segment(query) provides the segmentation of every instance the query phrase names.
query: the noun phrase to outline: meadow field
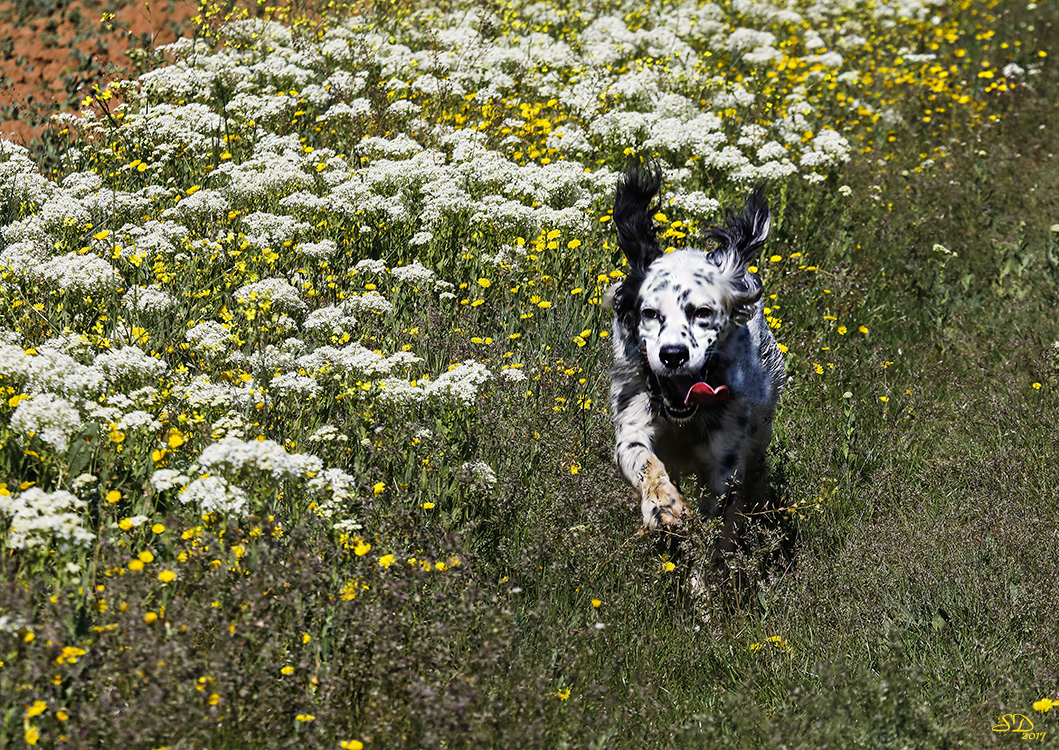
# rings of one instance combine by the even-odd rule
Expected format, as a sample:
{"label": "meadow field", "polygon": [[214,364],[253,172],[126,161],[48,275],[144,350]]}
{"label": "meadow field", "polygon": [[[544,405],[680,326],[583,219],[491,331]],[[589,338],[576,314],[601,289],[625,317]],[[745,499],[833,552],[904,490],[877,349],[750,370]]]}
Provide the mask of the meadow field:
{"label": "meadow field", "polygon": [[[227,748],[972,748],[1055,742],[1059,727],[1059,571],[1059,6],[1018,0],[623,0],[319,3],[203,5],[193,35],[138,58],[139,77],[98,86],[29,145],[0,144],[0,747]],[[609,213],[619,173],[641,158],[665,167],[658,221],[663,247],[699,246],[698,235],[761,182],[773,210],[773,235],[756,266],[790,375],[776,417],[771,467],[777,505],[754,517],[725,574],[708,563],[719,529],[695,515],[675,531],[641,533],[637,496],[615,470],[609,409],[610,315],[600,299],[624,271]]]}

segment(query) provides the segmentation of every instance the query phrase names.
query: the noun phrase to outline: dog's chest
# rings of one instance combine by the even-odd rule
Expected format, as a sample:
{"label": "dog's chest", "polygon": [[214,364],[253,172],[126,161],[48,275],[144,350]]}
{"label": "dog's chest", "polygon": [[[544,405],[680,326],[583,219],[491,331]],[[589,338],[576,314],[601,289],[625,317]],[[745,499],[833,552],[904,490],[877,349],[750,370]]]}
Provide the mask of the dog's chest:
{"label": "dog's chest", "polygon": [[741,430],[738,409],[724,408],[709,414],[699,414],[685,422],[674,422],[661,417],[656,418],[653,446],[668,470],[681,474],[703,471],[711,461],[710,457],[727,454],[745,441],[745,419]]}

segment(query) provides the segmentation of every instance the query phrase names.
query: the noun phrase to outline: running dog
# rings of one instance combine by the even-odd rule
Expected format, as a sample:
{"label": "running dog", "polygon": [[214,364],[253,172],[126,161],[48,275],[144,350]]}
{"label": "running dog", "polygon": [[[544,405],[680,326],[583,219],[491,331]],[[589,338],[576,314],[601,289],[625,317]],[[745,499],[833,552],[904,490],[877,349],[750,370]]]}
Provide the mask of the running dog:
{"label": "running dog", "polygon": [[682,249],[664,254],[658,243],[651,205],[662,183],[659,168],[630,166],[618,185],[613,214],[621,248],[628,262],[627,275],[613,291],[612,306],[614,311],[611,403],[616,432],[615,460],[626,478],[641,493],[643,525],[650,529],[677,525],[687,510],[677,484],[682,476],[695,475],[701,490],[700,512],[712,518],[724,514],[726,547],[733,544],[746,509],[767,498],[768,484],[766,450],[771,438],[773,415],[786,376],[781,353],[763,314],[761,279],[746,267],[757,259],[769,234],[771,216],[760,187],[750,195],[741,214],[728,210],[723,225],[707,230],[704,238],[716,245],[711,249]]}

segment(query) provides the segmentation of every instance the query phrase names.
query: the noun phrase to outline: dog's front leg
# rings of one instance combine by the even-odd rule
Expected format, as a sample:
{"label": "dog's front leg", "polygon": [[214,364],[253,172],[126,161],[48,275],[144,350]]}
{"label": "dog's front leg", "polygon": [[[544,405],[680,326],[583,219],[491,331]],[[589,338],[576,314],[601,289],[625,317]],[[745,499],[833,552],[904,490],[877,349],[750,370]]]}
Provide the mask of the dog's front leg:
{"label": "dog's front leg", "polygon": [[641,493],[641,507],[644,526],[651,529],[677,524],[685,511],[685,504],[679,490],[669,476],[662,462],[652,449],[654,430],[648,394],[643,392],[634,393],[615,387],[612,392],[616,432],[615,458],[623,474]]}

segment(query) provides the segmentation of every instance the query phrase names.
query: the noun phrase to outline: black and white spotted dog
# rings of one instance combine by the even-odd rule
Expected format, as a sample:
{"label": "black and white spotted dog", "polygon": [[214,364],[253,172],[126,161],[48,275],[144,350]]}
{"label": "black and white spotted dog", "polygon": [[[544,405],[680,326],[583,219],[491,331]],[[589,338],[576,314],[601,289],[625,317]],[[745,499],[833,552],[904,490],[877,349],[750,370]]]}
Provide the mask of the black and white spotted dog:
{"label": "black and white spotted dog", "polygon": [[785,376],[781,353],[763,314],[761,280],[746,268],[758,256],[769,234],[770,214],[760,189],[751,194],[741,215],[729,210],[724,225],[707,231],[706,238],[717,244],[712,250],[684,249],[665,254],[659,247],[650,204],[660,189],[660,171],[631,167],[618,185],[613,216],[628,265],[627,275],[613,293],[613,341],[615,360],[612,372],[611,401],[616,430],[616,460],[624,476],[641,492],[643,521],[647,529],[677,524],[686,508],[677,484],[682,476],[695,475],[703,493],[699,511],[714,517],[724,511],[727,543],[734,541],[745,508],[764,497],[768,487],[766,452],[772,433],[772,419]]}

